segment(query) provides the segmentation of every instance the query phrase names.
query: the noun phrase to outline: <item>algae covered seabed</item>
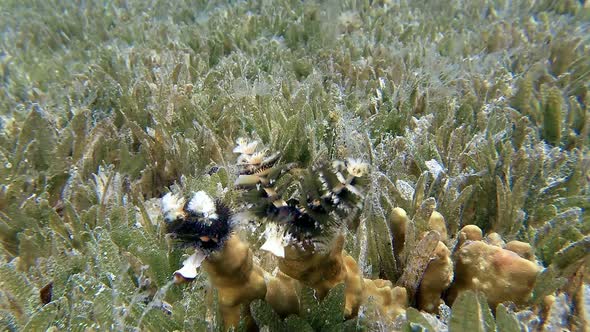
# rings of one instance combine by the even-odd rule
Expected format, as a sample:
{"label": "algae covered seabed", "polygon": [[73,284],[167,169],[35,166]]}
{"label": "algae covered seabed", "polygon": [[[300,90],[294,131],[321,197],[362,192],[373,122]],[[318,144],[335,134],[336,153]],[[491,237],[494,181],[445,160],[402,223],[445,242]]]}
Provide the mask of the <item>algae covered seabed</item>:
{"label": "algae covered seabed", "polygon": [[[370,185],[357,230],[348,232],[346,250],[358,261],[365,278],[421,280],[405,270],[412,258],[433,209],[444,215],[451,251],[464,225],[475,224],[487,234],[498,233],[505,242],[517,240],[529,243],[541,269],[527,303],[489,308],[483,296],[471,293],[433,315],[412,309],[390,326],[366,305],[350,328],[360,330],[435,329],[459,331],[582,330],[590,323],[589,255],[590,207],[590,3],[576,0],[474,1],[354,1],[244,1],[0,0],[0,330],[196,330],[218,330],[217,297],[202,274],[190,285],[171,285],[171,274],[179,268],[184,251],[173,248],[164,233],[158,199],[172,187],[186,193],[202,189],[239,207],[239,194],[232,190],[236,175],[234,144],[240,136],[257,140],[286,160],[305,166],[324,160],[355,158],[370,163]],[[411,232],[405,235],[405,255],[394,253],[392,214],[398,206],[408,212]],[[261,230],[253,224],[241,231],[255,251],[261,244]],[[297,324],[312,330],[331,318],[307,313]],[[285,327],[269,313],[256,318],[260,325]],[[261,263],[271,270],[273,260],[260,254]]]}

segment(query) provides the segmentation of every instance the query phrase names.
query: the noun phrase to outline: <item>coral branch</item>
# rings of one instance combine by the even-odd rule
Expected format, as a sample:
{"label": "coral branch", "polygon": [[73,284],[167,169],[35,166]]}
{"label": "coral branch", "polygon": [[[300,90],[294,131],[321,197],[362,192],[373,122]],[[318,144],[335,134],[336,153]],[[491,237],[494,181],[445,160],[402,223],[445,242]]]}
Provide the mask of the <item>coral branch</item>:
{"label": "coral branch", "polygon": [[[219,305],[223,320],[225,329],[228,330],[232,327],[237,327],[240,321],[241,306],[245,305],[247,308],[252,300],[265,298],[267,290],[265,279],[264,272],[259,266],[253,263],[253,255],[247,244],[242,241],[234,234],[229,237],[224,246],[221,250],[208,256],[203,263],[203,268],[207,273],[212,285],[218,290]],[[248,326],[252,327],[254,323],[250,315],[247,317],[243,317],[246,321]]]}

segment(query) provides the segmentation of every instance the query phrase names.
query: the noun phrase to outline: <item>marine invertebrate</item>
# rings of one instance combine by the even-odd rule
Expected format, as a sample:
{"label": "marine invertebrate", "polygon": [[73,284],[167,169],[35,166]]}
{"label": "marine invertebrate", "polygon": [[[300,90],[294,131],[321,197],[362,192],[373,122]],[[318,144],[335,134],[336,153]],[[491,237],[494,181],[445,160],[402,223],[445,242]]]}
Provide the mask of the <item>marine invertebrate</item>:
{"label": "marine invertebrate", "polygon": [[343,236],[338,236],[334,239],[334,243],[329,243],[326,248],[317,248],[304,243],[290,243],[285,249],[285,257],[279,258],[279,268],[281,272],[300,282],[305,285],[314,289],[320,299],[326,296],[329,290],[341,283],[345,283],[345,304],[344,309],[346,318],[356,314],[362,298],[362,278],[358,271],[358,267],[352,258],[348,256],[344,256],[342,252],[343,248],[344,240]]}
{"label": "marine invertebrate", "polygon": [[437,312],[439,305],[443,304],[442,294],[450,285],[454,275],[453,268],[453,264],[450,251],[443,242],[439,241],[435,250],[432,258],[424,272],[418,291],[417,304],[419,308],[428,312]]}
{"label": "marine invertebrate", "polygon": [[[206,271],[212,284],[218,290],[219,305],[225,329],[239,326],[242,305],[248,306],[253,299],[263,299],[266,295],[266,284],[263,270],[252,261],[252,253],[247,244],[241,241],[236,234],[232,233],[231,215],[229,209],[219,201],[214,202],[212,198],[202,190],[193,194],[191,199],[187,202],[175,194],[167,193],[162,200],[162,211],[165,215],[166,225],[166,230],[181,246],[194,248],[195,252],[183,262],[183,267],[173,274],[176,282],[188,281],[195,278],[197,274],[197,269],[202,263],[202,268]],[[246,326],[252,326],[253,321],[247,317],[242,318],[247,320]]]}
{"label": "marine invertebrate", "polygon": [[[404,309],[407,304],[407,298],[404,292],[383,281],[374,281],[362,278],[358,266],[352,257],[343,253],[344,239],[343,232],[347,226],[358,214],[364,194],[368,165],[358,160],[349,159],[345,161],[335,161],[328,165],[324,164],[307,169],[301,169],[292,164],[287,166],[278,164],[268,167],[251,162],[242,164],[242,171],[236,183],[239,187],[245,189],[244,199],[248,202],[248,209],[265,222],[266,229],[265,234],[267,240],[260,249],[269,251],[277,256],[280,271],[316,291],[320,299],[326,296],[330,290],[343,282],[345,286],[345,317],[355,317],[361,304],[366,302],[369,297],[376,297],[381,311],[392,319]],[[257,173],[259,178],[253,183],[246,184],[244,173]],[[237,161],[247,160],[240,156]],[[365,283],[370,286],[365,290]]]}
{"label": "marine invertebrate", "polygon": [[202,191],[193,193],[192,197],[188,202],[174,194],[169,193],[164,196],[162,200],[162,211],[165,215],[166,225],[166,231],[179,245],[193,247],[207,255],[223,247],[223,243],[231,234],[232,227],[231,222],[231,214],[229,208],[219,201],[215,202],[209,195]]}
{"label": "marine invertebrate", "polygon": [[525,242],[513,240],[513,241],[508,242],[504,247],[504,249],[511,251],[517,254],[521,257],[528,260],[533,261],[535,260],[535,258],[532,247],[530,244]]}
{"label": "marine invertebrate", "polygon": [[459,247],[467,241],[479,241],[483,239],[483,233],[481,229],[477,226],[475,225],[465,225],[459,232],[458,240],[458,244],[457,244]]}
{"label": "marine invertebrate", "polygon": [[406,232],[406,226],[410,221],[405,210],[399,207],[395,207],[390,213],[389,226],[393,234],[394,242],[394,251],[396,257],[400,257],[404,247]]}
{"label": "marine invertebrate", "polygon": [[246,320],[246,326],[253,327],[253,322],[249,316],[241,317],[242,306],[249,307],[250,302],[256,299],[263,299],[267,294],[267,290],[264,271],[257,265],[253,263],[252,253],[247,244],[243,242],[234,234],[225,242],[221,251],[213,253],[206,258],[203,262],[203,268],[207,273],[213,286],[217,288],[219,302],[220,312],[222,316],[225,329],[228,330],[232,327],[237,327],[241,319]]}
{"label": "marine invertebrate", "polygon": [[541,267],[527,259],[521,257],[514,252],[492,244],[488,244],[482,241],[471,241],[466,243],[458,249],[455,259],[455,278],[449,292],[449,300],[451,304],[459,294],[466,290],[472,290],[479,291],[486,295],[489,305],[494,308],[500,303],[507,301],[511,301],[517,304],[526,304],[530,299],[537,275],[541,271]]}
{"label": "marine invertebrate", "polygon": [[376,305],[377,309],[384,322],[389,323],[405,313],[409,305],[409,300],[407,292],[404,287],[394,286],[391,281],[380,279],[365,279],[363,281],[363,300],[362,304],[366,304],[373,300]]}

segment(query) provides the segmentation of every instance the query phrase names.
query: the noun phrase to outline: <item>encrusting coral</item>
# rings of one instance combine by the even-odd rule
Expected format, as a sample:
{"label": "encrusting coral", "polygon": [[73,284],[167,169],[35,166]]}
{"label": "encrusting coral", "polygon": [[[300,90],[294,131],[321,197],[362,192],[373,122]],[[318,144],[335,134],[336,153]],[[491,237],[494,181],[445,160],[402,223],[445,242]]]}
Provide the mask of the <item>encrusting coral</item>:
{"label": "encrusting coral", "polygon": [[531,245],[525,242],[519,241],[514,240],[507,243],[504,247],[504,249],[511,251],[517,254],[521,257],[530,261],[534,261],[535,257]]}
{"label": "encrusting coral", "polygon": [[491,233],[486,234],[484,240],[487,244],[499,247],[504,247],[506,243],[505,242],[502,238],[501,235],[495,232],[491,232]]}
{"label": "encrusting coral", "polygon": [[374,301],[378,311],[383,320],[387,323],[394,320],[401,315],[405,314],[408,307],[409,300],[407,292],[404,287],[394,286],[391,281],[380,279],[365,279],[363,281],[363,304],[369,303],[370,301]]}
{"label": "encrusting coral", "polygon": [[[433,211],[430,216],[427,224],[428,230],[438,232],[440,237],[421,279],[417,295],[417,306],[422,310],[433,313],[438,312],[439,305],[443,304],[442,295],[445,290],[449,287],[453,278],[453,263],[451,259],[451,253],[445,243],[448,239],[446,222],[443,216],[437,211]],[[406,212],[400,209],[399,215],[404,215]],[[422,236],[426,235],[425,232]]]}
{"label": "encrusting coral", "polygon": [[390,281],[379,279],[363,279],[355,259],[343,252],[344,239],[343,235],[337,235],[327,251],[320,251],[293,244],[287,246],[284,258],[279,258],[279,267],[281,271],[316,291],[319,298],[323,298],[332,288],[341,283],[345,284],[345,298],[344,315],[348,318],[356,316],[361,305],[367,303],[370,299],[374,300],[381,315],[391,320],[395,319],[398,315],[404,313],[408,303],[407,293],[403,287],[394,287]]}
{"label": "encrusting coral", "polygon": [[[498,246],[504,240],[495,236],[488,237],[494,240],[489,243],[480,240],[468,240],[459,247],[455,254],[455,278],[449,292],[448,298],[451,304],[460,293],[467,290],[479,291],[485,295],[490,306],[494,309],[499,303],[510,301],[516,304],[524,304],[529,301],[537,275],[542,268],[535,263],[522,257],[516,252]],[[474,230],[476,236],[472,237],[477,239],[482,232]],[[517,246],[513,243],[510,248],[522,247],[522,245]]]}
{"label": "encrusting coral", "polygon": [[429,216],[428,224],[427,226],[429,230],[433,230],[439,232],[441,241],[447,241],[448,237],[447,233],[447,229],[444,217],[437,211],[433,211],[430,217]]}
{"label": "encrusting coral", "polygon": [[[351,258],[342,254],[344,241],[344,237],[340,235],[336,237],[333,244],[331,244],[328,250],[318,250],[309,247],[304,244],[289,244],[285,249],[285,257],[279,257],[279,268],[281,272],[299,281],[305,285],[312,288],[316,291],[319,298],[325,297],[329,290],[341,283],[345,283],[346,302],[345,307],[345,316],[351,316],[353,312],[357,310],[362,298],[362,279],[358,272],[358,267],[350,262]],[[349,263],[345,265],[345,260]]]}
{"label": "encrusting coral", "polygon": [[441,296],[451,283],[453,279],[453,264],[450,251],[443,242],[439,241],[435,250],[434,254],[425,271],[419,287],[417,303],[419,308],[428,312],[436,313],[438,310],[439,305],[444,303]]}
{"label": "encrusting coral", "polygon": [[300,310],[300,305],[299,300],[301,289],[301,284],[296,280],[279,271],[274,276],[269,274],[266,275],[267,289],[265,300],[280,316],[285,317],[291,314],[297,314]]}
{"label": "encrusting coral", "polygon": [[458,247],[462,246],[467,241],[479,241],[483,239],[483,233],[481,229],[475,225],[466,225],[466,226],[462,228],[459,232],[458,243]]}
{"label": "encrusting coral", "polygon": [[[213,286],[217,289],[219,302],[220,311],[223,318],[225,328],[237,327],[240,321],[241,305],[247,305],[255,299],[260,299],[265,298],[267,291],[264,271],[257,265],[253,263],[252,253],[247,244],[243,242],[234,233],[224,244],[223,249],[210,255],[203,262],[202,267],[207,274]],[[246,317],[248,326],[253,324],[250,317]]]}
{"label": "encrusting coral", "polygon": [[394,252],[397,258],[400,256],[404,248],[405,239],[406,231],[406,227],[409,222],[409,219],[405,210],[401,208],[397,207],[391,211],[389,222],[390,228],[393,234],[394,242]]}

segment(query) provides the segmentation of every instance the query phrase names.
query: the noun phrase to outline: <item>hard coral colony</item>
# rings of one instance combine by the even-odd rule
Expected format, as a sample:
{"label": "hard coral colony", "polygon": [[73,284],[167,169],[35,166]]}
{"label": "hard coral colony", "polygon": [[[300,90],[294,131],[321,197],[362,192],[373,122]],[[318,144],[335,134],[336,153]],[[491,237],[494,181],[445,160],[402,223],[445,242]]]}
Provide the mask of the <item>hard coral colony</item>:
{"label": "hard coral colony", "polygon": [[[428,219],[426,232],[434,232],[438,241],[421,276],[416,298],[410,298],[407,289],[388,280],[363,278],[361,270],[353,257],[344,251],[345,237],[363,205],[370,174],[368,164],[353,159],[323,163],[307,169],[300,168],[296,163],[280,163],[279,153],[268,157],[265,150],[257,150],[258,143],[240,139],[233,153],[239,153],[237,164],[239,172],[235,185],[241,195],[242,207],[250,218],[262,223],[266,240],[260,249],[272,253],[276,258],[278,269],[273,274],[259,266],[253,250],[234,232],[238,222],[232,219],[228,208],[202,191],[194,193],[188,202],[176,194],[168,193],[162,199],[162,208],[168,232],[180,245],[194,247],[194,253],[187,258],[174,276],[176,282],[190,281],[196,277],[198,268],[201,264],[211,283],[218,293],[220,311],[225,329],[238,328],[241,319],[248,329],[256,329],[256,323],[248,309],[254,300],[262,300],[269,304],[280,317],[301,314],[302,289],[309,286],[320,300],[339,284],[344,284],[343,314],[346,320],[357,317],[363,306],[373,305],[383,321],[393,327],[411,304],[425,312],[438,313],[440,306],[450,305],[463,292],[474,291],[484,295],[492,308],[508,300],[518,305],[526,304],[530,299],[536,276],[541,267],[535,263],[530,247],[525,243],[514,241],[505,244],[497,234],[489,234],[484,240],[481,229],[473,225],[466,226],[459,232],[457,244],[450,250],[447,244],[451,243],[444,218],[439,212],[433,211]],[[396,253],[400,255],[410,221],[404,209],[395,208],[391,220]]]}

